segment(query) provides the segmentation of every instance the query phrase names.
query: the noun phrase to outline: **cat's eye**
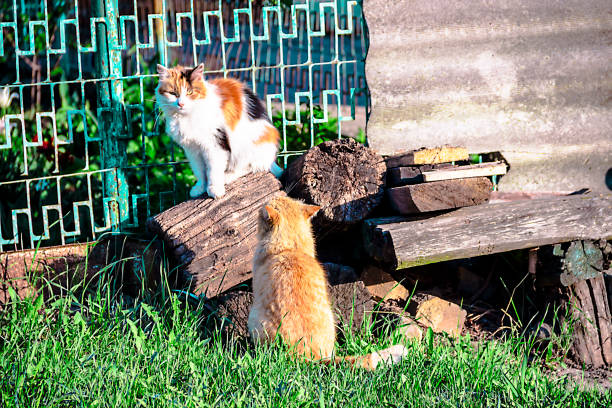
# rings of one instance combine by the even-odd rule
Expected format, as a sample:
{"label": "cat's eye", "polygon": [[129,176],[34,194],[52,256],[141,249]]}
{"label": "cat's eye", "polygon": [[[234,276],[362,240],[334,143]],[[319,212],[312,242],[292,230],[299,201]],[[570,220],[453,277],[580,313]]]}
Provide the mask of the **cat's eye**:
{"label": "cat's eye", "polygon": [[168,91],[164,93],[168,96],[170,96],[177,97],[178,95],[174,92]]}
{"label": "cat's eye", "polygon": [[187,95],[189,95],[193,94],[193,90],[192,89],[188,89],[190,90],[187,90]]}

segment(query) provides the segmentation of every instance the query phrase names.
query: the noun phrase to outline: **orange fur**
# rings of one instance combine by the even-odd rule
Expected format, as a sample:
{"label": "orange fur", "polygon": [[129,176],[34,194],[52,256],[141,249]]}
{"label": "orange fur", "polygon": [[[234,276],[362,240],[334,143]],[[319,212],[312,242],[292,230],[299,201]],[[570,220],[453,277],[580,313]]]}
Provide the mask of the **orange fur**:
{"label": "orange fur", "polygon": [[268,126],[266,130],[254,143],[256,145],[267,143],[271,143],[277,145],[278,145],[280,137],[279,134],[278,130],[274,127],[272,126]]}
{"label": "orange fur", "polygon": [[255,341],[272,342],[278,333],[285,342],[292,346],[292,352],[297,356],[326,363],[345,361],[355,366],[373,370],[379,362],[390,357],[395,361],[406,353],[404,346],[395,346],[377,353],[373,353],[363,356],[332,357],[335,340],[335,324],[327,287],[326,273],[316,258],[315,243],[311,229],[310,218],[320,207],[305,204],[287,197],[277,197],[265,205],[260,212],[258,227],[258,237],[259,241],[253,263],[253,283],[254,301],[249,317],[249,331]]}
{"label": "orange fur", "polygon": [[221,99],[222,109],[224,113],[225,120],[228,126],[232,130],[234,130],[242,114],[242,102],[243,86],[241,82],[230,78],[219,78],[208,81],[217,86]]}

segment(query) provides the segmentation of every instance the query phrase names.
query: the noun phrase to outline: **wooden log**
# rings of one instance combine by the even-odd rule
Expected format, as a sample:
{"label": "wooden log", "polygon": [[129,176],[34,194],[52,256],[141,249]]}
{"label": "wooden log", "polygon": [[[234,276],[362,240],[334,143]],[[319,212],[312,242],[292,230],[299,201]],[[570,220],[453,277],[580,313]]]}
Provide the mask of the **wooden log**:
{"label": "wooden log", "polygon": [[571,287],[569,304],[572,317],[575,322],[572,336],[573,340],[571,350],[574,357],[578,362],[597,368],[608,366],[612,365],[612,321],[603,274],[600,273],[597,277],[576,282]]}
{"label": "wooden log", "polygon": [[493,187],[491,181],[485,177],[454,180],[449,180],[396,187],[386,190],[392,207],[396,211],[400,214],[410,214],[443,210],[476,205],[484,203],[488,200]]}
{"label": "wooden log", "polygon": [[398,269],[411,267],[448,260],[465,258],[578,240],[612,239],[612,194],[596,195],[581,195],[498,203],[462,208],[452,212],[416,221],[397,222],[393,218],[391,223],[385,224],[385,221],[364,223],[364,244],[366,252],[372,257],[382,262],[388,263]]}
{"label": "wooden log", "polygon": [[456,166],[445,169],[438,169],[427,171],[423,171],[422,176],[425,182],[431,182],[444,180],[448,180],[477,177],[485,177],[497,175],[502,175],[506,174],[507,168],[506,164],[502,162],[492,162],[462,166]]}
{"label": "wooden log", "polygon": [[398,154],[386,158],[386,163],[388,168],[426,164],[432,164],[469,160],[469,155],[467,149],[463,147],[441,147],[437,148],[423,149]]}
{"label": "wooden log", "polygon": [[325,142],[312,148],[302,156],[296,160],[285,170],[284,183],[290,196],[302,199],[307,203],[322,206],[315,219],[315,223],[336,225],[343,224],[354,224],[366,218],[370,212],[382,202],[384,192],[386,168],[382,157],[370,149],[352,139],[348,138]]}
{"label": "wooden log", "polygon": [[329,286],[329,294],[338,327],[345,328],[350,327],[352,333],[356,333],[360,331],[364,320],[373,310],[374,304],[363,282],[358,280],[354,282],[337,284]]}
{"label": "wooden log", "polygon": [[93,277],[95,272],[89,265],[86,271],[78,267],[90,252],[92,244],[72,244],[67,246],[5,252],[0,254],[0,305],[9,301],[9,287],[13,289],[18,296],[22,298],[29,296],[37,296],[43,279],[54,283],[59,287],[64,286],[58,280],[71,284],[73,276],[88,281],[87,277]]}
{"label": "wooden log", "polygon": [[219,199],[201,198],[186,201],[147,220],[147,228],[162,238],[175,263],[180,266],[184,277],[194,291],[212,297],[250,278],[254,248],[257,242],[256,229],[259,210],[266,202],[277,196],[285,194],[279,181],[269,172],[259,172],[242,177],[227,186],[226,194]]}
{"label": "wooden log", "polygon": [[92,243],[85,243],[0,253],[0,304],[5,303],[9,300],[9,287],[11,287],[19,297],[36,296],[41,293],[45,296],[63,296],[76,287],[82,290],[97,283],[102,271],[105,278],[115,281],[117,287],[121,287],[123,292],[135,297],[144,285],[148,287],[153,286],[158,282],[161,270],[161,250],[157,243],[146,240],[141,240],[121,235],[113,235]]}
{"label": "wooden log", "polygon": [[[373,310],[374,304],[362,281],[336,284],[328,286],[329,294],[337,325],[341,328],[350,328],[353,333],[359,332],[365,319]],[[218,297],[218,302],[216,314],[218,327],[223,332],[238,338],[245,338],[249,337],[248,328],[248,317],[253,300],[252,292],[244,290],[229,292]]]}

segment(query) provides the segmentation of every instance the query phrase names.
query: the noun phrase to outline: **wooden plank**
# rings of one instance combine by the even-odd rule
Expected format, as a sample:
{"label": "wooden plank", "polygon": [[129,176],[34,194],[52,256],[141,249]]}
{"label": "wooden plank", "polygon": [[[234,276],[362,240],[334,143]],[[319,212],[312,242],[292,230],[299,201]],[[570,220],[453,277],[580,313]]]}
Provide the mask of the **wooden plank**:
{"label": "wooden plank", "polygon": [[451,147],[446,146],[437,148],[423,149],[402,153],[386,158],[387,168],[415,165],[444,163],[448,162],[468,160],[469,156],[467,149],[463,147]]}
{"label": "wooden plank", "polygon": [[426,171],[431,171],[439,169],[453,168],[453,165],[449,163],[443,163],[441,164],[433,164],[435,165],[428,164],[416,166],[408,166],[387,168],[387,186],[394,187],[409,184],[415,184],[424,182],[422,174]]}
{"label": "wooden plank", "polygon": [[388,189],[387,192],[392,208],[400,214],[410,214],[450,209],[481,204],[487,201],[492,190],[492,183],[485,177],[440,181],[428,183],[402,186]]}
{"label": "wooden plank", "polygon": [[389,186],[400,186],[408,184],[415,184],[424,182],[422,171],[420,167],[396,167],[394,168],[389,168],[387,171],[387,182]]}
{"label": "wooden plank", "polygon": [[578,240],[612,239],[612,194],[604,195],[581,195],[498,203],[462,208],[439,216],[417,221],[384,224],[384,220],[379,223],[365,223],[364,239],[366,251],[377,260],[388,263],[399,269],[443,261],[471,257]]}
{"label": "wooden plank", "polygon": [[507,165],[500,161],[499,162],[485,163],[462,166],[457,166],[446,169],[438,169],[422,172],[423,181],[428,182],[457,179],[479,177],[487,177],[495,175],[504,175],[507,171]]}
{"label": "wooden plank", "polygon": [[56,270],[58,275],[68,270],[72,270],[84,260],[93,244],[72,244],[67,246],[5,252],[0,254],[0,304],[5,303],[9,300],[8,288],[12,287],[19,297],[31,296],[35,295],[41,282],[41,275],[51,281],[57,282],[57,278],[54,274]]}

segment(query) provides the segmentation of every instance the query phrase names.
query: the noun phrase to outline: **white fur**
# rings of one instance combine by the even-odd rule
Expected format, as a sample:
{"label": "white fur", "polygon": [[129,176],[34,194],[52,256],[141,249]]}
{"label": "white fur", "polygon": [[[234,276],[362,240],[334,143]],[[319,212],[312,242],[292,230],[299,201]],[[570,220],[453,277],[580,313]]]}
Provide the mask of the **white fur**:
{"label": "white fur", "polygon": [[[233,131],[226,125],[221,105],[221,98],[215,85],[205,81],[206,97],[202,99],[191,99],[184,88],[179,98],[166,94],[161,94],[156,89],[156,99],[166,118],[166,131],[184,150],[197,180],[190,193],[191,197],[199,196],[205,192],[214,199],[225,195],[225,185],[250,172],[274,170],[275,175],[279,177],[278,166],[274,163],[277,153],[277,146],[271,143],[254,144],[262,136],[267,127],[274,126],[264,119],[250,120],[246,111],[247,105],[243,94],[243,110],[241,118]],[[231,152],[230,154],[219,145],[216,138],[217,128],[223,128],[227,133]],[[181,109],[178,105],[179,99],[184,105]]]}

